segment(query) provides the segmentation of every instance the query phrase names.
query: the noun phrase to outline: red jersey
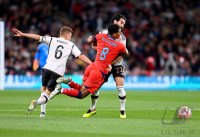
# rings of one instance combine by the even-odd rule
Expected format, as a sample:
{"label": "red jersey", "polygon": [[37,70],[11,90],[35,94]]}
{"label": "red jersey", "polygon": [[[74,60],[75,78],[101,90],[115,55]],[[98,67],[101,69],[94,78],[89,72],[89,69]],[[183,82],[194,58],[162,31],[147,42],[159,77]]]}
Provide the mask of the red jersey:
{"label": "red jersey", "polygon": [[96,60],[95,58],[95,63],[98,67],[103,73],[107,74],[107,72],[106,68],[108,68],[108,65],[112,63],[120,54],[124,54],[126,51],[126,50],[125,46],[121,43],[117,41],[115,41],[112,37],[107,34],[97,34],[96,36],[97,44],[97,48],[96,46],[97,51]]}

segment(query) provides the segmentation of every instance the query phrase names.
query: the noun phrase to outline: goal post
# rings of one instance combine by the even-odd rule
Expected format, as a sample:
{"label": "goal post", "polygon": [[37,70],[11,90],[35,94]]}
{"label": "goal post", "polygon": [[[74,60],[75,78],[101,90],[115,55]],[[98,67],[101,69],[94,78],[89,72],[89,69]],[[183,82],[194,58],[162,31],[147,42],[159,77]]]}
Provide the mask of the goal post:
{"label": "goal post", "polygon": [[5,78],[5,26],[3,21],[0,21],[0,90],[4,90]]}

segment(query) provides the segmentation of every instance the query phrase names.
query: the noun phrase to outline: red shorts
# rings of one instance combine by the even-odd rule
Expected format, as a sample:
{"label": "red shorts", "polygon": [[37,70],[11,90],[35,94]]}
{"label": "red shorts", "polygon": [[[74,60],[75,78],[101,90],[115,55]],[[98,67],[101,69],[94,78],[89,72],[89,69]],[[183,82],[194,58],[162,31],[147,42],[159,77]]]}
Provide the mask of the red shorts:
{"label": "red shorts", "polygon": [[104,82],[105,74],[100,71],[97,66],[93,63],[89,65],[86,69],[84,73],[83,80],[85,88],[92,94],[93,94],[101,87]]}

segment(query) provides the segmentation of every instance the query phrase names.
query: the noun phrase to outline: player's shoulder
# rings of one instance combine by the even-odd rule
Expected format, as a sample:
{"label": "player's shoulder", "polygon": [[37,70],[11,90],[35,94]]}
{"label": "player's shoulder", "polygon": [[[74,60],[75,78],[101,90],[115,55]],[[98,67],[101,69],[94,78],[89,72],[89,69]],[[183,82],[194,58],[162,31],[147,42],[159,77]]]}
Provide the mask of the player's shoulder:
{"label": "player's shoulder", "polygon": [[99,31],[99,34],[108,34],[108,32],[107,28],[105,29],[103,29]]}
{"label": "player's shoulder", "polygon": [[97,40],[98,39],[104,37],[106,37],[108,35],[104,33],[100,33],[96,35]]}

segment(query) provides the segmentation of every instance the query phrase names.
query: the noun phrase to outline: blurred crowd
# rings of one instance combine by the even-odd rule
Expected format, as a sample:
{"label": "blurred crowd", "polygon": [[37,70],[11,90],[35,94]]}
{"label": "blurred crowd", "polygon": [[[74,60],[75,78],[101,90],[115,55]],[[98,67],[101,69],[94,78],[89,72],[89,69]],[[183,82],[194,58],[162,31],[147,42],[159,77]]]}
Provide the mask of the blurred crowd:
{"label": "blurred crowd", "polygon": [[[127,49],[131,52],[129,56],[125,58],[126,74],[133,75],[200,75],[200,0],[104,0],[61,0],[57,1],[51,0],[34,0],[30,1],[22,0],[0,0],[0,20],[4,20],[6,28],[5,39],[5,59],[6,74],[33,74],[37,73],[32,70],[32,64],[38,43],[32,40],[23,38],[18,39],[14,37],[10,30],[15,27],[26,32],[44,35],[48,34],[52,36],[58,36],[60,27],[63,25],[69,25],[74,31],[72,40],[80,49],[84,53],[92,60],[94,60],[96,52],[87,44],[86,40],[89,35],[98,33],[101,29],[106,28],[109,23],[112,16],[117,13],[120,13],[126,16],[127,21],[123,32],[127,38]],[[67,73],[78,73],[82,74],[86,66],[87,65],[73,57],[70,57],[67,67]]]}

